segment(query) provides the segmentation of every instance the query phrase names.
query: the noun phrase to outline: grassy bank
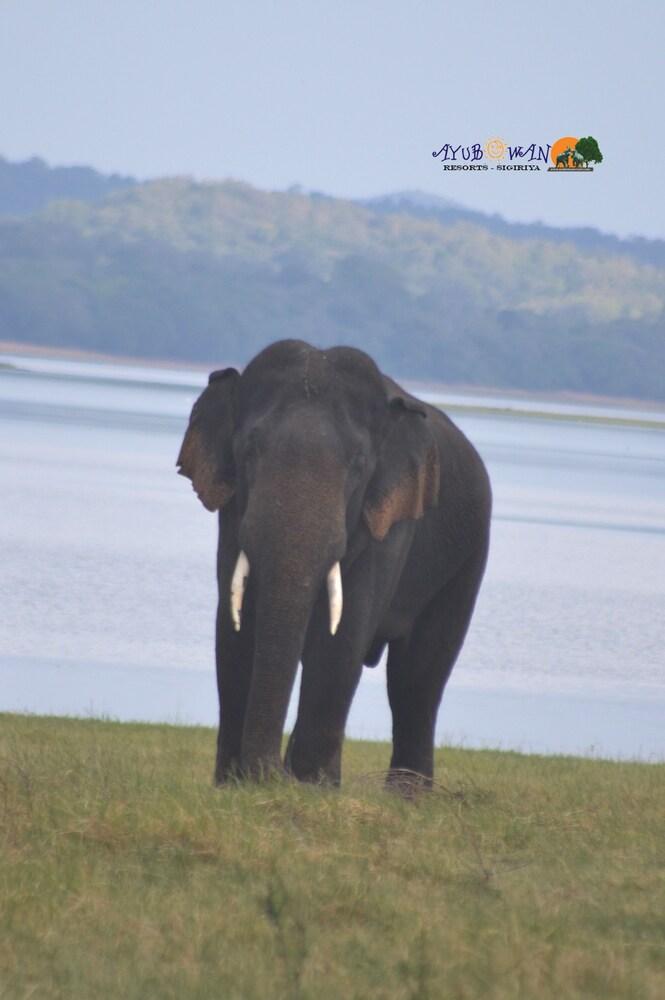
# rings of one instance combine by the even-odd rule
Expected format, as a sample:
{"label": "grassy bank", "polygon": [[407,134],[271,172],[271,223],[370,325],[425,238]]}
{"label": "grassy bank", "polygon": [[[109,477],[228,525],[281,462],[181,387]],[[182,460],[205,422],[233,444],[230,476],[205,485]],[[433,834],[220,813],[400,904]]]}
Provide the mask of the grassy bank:
{"label": "grassy bank", "polygon": [[665,766],[460,750],[439,751],[437,790],[414,805],[382,792],[380,774],[389,754],[386,745],[352,742],[345,747],[345,788],[339,793],[286,784],[216,790],[210,784],[214,739],[212,730],[0,715],[0,996],[4,998],[291,998],[539,998],[662,998],[665,994]]}

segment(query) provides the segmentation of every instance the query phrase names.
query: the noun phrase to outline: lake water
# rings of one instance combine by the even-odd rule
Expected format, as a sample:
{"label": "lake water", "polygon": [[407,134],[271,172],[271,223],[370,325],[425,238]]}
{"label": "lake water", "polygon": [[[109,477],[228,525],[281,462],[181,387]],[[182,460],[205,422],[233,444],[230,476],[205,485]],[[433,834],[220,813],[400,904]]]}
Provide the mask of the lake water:
{"label": "lake water", "polygon": [[[206,379],[203,372],[0,357],[30,370],[0,370],[0,538],[0,710],[64,713],[215,724],[216,706],[213,660],[216,518],[203,510],[186,480],[175,475],[174,462],[191,404]],[[471,630],[444,697],[437,734],[438,741],[529,750],[665,759],[665,413],[616,410],[618,418],[635,423],[617,425],[587,422],[584,415],[612,416],[614,411],[578,408],[566,418],[474,413],[467,395],[449,401],[468,407],[452,415],[482,453],[492,477],[495,500],[491,556]],[[389,739],[390,723],[383,667],[365,670],[348,725],[350,735]],[[483,397],[482,406],[507,404]]]}

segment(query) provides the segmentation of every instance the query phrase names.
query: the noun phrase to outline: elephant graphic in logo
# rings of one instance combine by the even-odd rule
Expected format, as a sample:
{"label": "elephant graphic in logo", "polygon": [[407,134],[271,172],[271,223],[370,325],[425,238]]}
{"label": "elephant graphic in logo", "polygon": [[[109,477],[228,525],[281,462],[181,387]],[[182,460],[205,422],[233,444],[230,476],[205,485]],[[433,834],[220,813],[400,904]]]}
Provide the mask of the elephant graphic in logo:
{"label": "elephant graphic in logo", "polygon": [[550,156],[554,166],[549,168],[549,173],[564,170],[574,170],[593,171],[593,167],[588,164],[592,162],[597,164],[602,162],[603,158],[596,140],[590,136],[578,139],[570,136],[558,139],[551,147]]}

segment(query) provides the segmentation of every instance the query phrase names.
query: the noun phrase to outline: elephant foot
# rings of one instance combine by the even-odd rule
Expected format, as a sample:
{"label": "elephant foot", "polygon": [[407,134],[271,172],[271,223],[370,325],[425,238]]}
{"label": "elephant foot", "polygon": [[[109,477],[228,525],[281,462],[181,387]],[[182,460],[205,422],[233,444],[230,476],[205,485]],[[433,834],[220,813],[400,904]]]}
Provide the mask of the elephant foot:
{"label": "elephant foot", "polygon": [[292,776],[282,763],[279,755],[270,755],[256,758],[244,759],[240,769],[240,778],[256,783],[282,782],[290,780]]}
{"label": "elephant foot", "polygon": [[289,773],[300,782],[338,788],[341,783],[341,739],[335,738],[331,746],[323,747],[319,744],[313,745],[301,736],[297,739],[295,729],[289,739],[285,759],[285,766]]}
{"label": "elephant foot", "polygon": [[331,789],[341,787],[341,779],[339,774],[332,773],[320,768],[318,772],[305,773],[302,775],[296,775],[299,781],[309,784],[314,784]]}
{"label": "elephant foot", "polygon": [[217,761],[213,778],[214,786],[221,787],[232,784],[236,784],[241,780],[242,776],[238,760],[234,760],[225,762]]}
{"label": "elephant foot", "polygon": [[341,775],[339,767],[309,765],[301,761],[294,761],[292,757],[288,762],[288,773],[300,782],[308,784],[313,784],[331,788],[339,788],[341,784]]}
{"label": "elephant foot", "polygon": [[386,790],[399,795],[406,800],[414,800],[424,793],[431,791],[433,782],[432,777],[406,768],[391,768],[387,773],[385,783]]}

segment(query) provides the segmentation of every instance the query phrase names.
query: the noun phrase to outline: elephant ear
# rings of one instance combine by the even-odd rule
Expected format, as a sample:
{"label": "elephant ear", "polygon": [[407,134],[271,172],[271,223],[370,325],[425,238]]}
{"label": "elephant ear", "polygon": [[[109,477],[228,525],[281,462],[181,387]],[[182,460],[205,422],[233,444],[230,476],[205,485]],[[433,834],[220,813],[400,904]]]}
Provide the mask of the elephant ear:
{"label": "elephant ear", "polygon": [[188,477],[192,482],[194,489],[205,508],[210,511],[218,510],[230,500],[235,491],[235,473],[232,448],[232,438],[235,420],[235,401],[239,374],[234,367],[212,372],[209,377],[208,386],[194,404],[188,425],[176,463],[179,474]]}
{"label": "elephant ear", "polygon": [[431,429],[430,418],[424,405],[400,389],[392,380],[386,379],[389,413],[388,429],[380,451],[376,469],[367,489],[364,506],[364,518],[373,537],[378,540],[384,539],[394,523],[407,519],[420,519],[428,509],[436,505],[438,500],[440,474],[438,449]]}

